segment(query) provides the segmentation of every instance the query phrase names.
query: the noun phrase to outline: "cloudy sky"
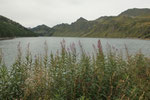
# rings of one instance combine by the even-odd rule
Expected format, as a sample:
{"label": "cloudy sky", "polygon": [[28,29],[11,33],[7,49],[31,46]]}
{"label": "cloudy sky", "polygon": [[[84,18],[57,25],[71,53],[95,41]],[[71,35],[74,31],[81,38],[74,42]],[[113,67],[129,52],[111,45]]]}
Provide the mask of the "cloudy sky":
{"label": "cloudy sky", "polygon": [[41,24],[45,24],[51,27],[58,24],[63,23],[70,23],[76,21],[79,17],[83,17],[87,19],[88,20],[93,20],[101,16],[104,16],[117,15],[123,11],[128,9],[129,8],[150,8],[150,0],[0,0],[0,15],[1,15],[5,16],[27,27],[34,27],[37,25]]}

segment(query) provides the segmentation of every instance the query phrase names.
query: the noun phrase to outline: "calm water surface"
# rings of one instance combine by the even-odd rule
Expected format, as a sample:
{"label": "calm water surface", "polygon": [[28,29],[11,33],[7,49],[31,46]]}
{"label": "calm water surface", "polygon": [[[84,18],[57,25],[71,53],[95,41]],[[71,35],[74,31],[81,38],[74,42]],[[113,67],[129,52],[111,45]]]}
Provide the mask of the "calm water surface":
{"label": "calm water surface", "polygon": [[138,50],[141,50],[144,55],[150,57],[150,40],[146,40],[132,39],[122,39],[102,38],[74,38],[50,37],[33,37],[31,38],[17,38],[10,40],[8,40],[0,41],[0,48],[2,49],[4,56],[4,60],[8,66],[9,65],[11,64],[15,61],[17,54],[17,46],[19,43],[20,42],[23,54],[24,55],[26,51],[27,45],[30,44],[30,51],[31,51],[33,55],[38,54],[44,54],[44,43],[46,40],[48,47],[49,53],[52,52],[52,53],[56,53],[56,51],[60,49],[60,42],[64,39],[66,42],[67,47],[69,47],[72,42],[73,44],[73,41],[76,45],[77,51],[80,55],[80,51],[78,43],[80,40],[86,52],[91,53],[94,51],[93,48],[92,44],[93,44],[97,45],[97,41],[100,39],[103,47],[103,49],[106,53],[107,49],[107,44],[109,44],[114,47],[118,49],[119,51],[121,50],[124,54],[125,50],[125,43],[127,46],[130,54],[134,54],[140,51]]}

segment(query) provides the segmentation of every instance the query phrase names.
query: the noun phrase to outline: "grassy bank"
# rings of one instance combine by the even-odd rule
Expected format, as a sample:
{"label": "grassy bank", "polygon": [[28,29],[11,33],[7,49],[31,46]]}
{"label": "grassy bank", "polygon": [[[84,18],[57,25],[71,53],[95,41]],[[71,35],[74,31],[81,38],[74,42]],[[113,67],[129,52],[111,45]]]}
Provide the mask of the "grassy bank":
{"label": "grassy bank", "polygon": [[44,57],[39,55],[35,56],[35,59],[33,59],[33,56],[30,51],[28,46],[26,53],[26,57],[22,58],[21,48],[18,44],[18,56],[16,62],[10,67],[12,68],[7,68],[3,62],[2,52],[0,58],[0,99],[4,100],[9,99],[7,100],[15,99],[19,100],[20,99],[27,100],[25,99],[32,100],[150,100],[150,59],[146,58],[140,53],[133,56],[129,55],[127,50],[126,55],[126,59],[123,58],[121,53],[118,55],[114,49],[109,49],[107,53],[108,54],[104,54],[102,48],[100,40],[99,39],[97,46],[93,45],[94,52],[93,56],[89,56],[84,50],[80,42],[79,43],[80,48],[82,52],[81,58],[77,57],[79,56],[76,52],[76,47],[74,43],[70,45],[70,48],[66,48],[65,41],[61,41],[61,52],[57,52],[56,54],[48,54],[48,48],[45,42],[45,50]]}

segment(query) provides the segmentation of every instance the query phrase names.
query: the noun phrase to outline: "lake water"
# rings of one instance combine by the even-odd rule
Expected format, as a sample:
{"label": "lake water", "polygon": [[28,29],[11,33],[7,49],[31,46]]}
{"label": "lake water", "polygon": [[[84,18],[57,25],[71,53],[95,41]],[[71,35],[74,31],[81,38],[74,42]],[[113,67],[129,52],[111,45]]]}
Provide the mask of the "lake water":
{"label": "lake water", "polygon": [[128,50],[130,54],[134,54],[140,51],[138,50],[141,50],[144,55],[150,57],[150,40],[131,39],[125,39],[107,38],[77,38],[53,37],[32,37],[30,38],[17,38],[10,40],[6,40],[0,41],[0,48],[2,49],[4,57],[4,60],[8,66],[9,65],[11,64],[15,61],[17,54],[17,46],[20,42],[22,50],[22,51],[25,55],[26,49],[28,44],[30,44],[30,51],[31,51],[33,55],[38,54],[44,54],[44,44],[45,40],[48,46],[48,50],[50,54],[51,51],[52,53],[56,53],[56,51],[60,49],[60,42],[64,39],[66,43],[66,46],[69,47],[72,42],[73,44],[73,41],[76,45],[77,51],[80,55],[80,51],[78,43],[79,41],[82,43],[84,50],[90,54],[94,51],[92,46],[94,43],[97,47],[97,41],[100,39],[103,47],[103,51],[106,52],[107,50],[107,46],[108,44],[116,48],[120,51],[121,50],[124,54],[125,50],[125,43],[128,48]]}

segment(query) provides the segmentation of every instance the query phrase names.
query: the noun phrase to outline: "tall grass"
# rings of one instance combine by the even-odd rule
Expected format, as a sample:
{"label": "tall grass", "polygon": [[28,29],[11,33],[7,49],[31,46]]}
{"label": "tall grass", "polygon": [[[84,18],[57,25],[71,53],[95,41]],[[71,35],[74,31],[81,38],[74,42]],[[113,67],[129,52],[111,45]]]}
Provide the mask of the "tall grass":
{"label": "tall grass", "polygon": [[95,53],[93,56],[89,56],[84,50],[81,43],[79,41],[79,45],[81,49],[82,53],[80,58],[76,51],[76,47],[74,43],[70,45],[70,48],[66,48],[64,39],[61,43],[61,52],[57,52],[56,54],[48,54],[48,48],[45,42],[45,52],[44,57],[37,55],[33,58],[28,46],[26,53],[26,57],[22,59],[22,54],[20,44],[18,46],[18,56],[14,64],[8,69],[2,61],[2,52],[0,55],[0,99],[3,100],[20,99],[27,100],[25,99],[32,100],[150,100],[150,60],[140,53],[133,56],[126,54],[126,59],[123,58],[121,54],[118,56],[117,51],[109,49],[108,53],[104,55],[100,39],[98,42],[97,46],[93,45]]}

